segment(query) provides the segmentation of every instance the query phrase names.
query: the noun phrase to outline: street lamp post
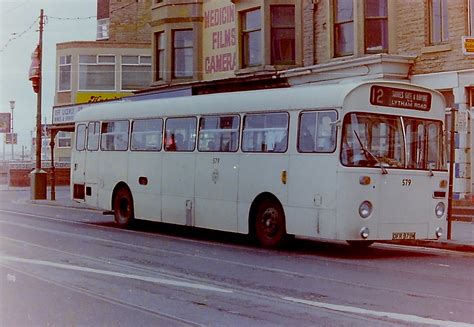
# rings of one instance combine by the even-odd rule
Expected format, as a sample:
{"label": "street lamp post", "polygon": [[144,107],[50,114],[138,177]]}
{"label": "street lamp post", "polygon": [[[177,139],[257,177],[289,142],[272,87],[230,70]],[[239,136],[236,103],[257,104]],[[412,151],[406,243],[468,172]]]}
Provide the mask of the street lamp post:
{"label": "street lamp post", "polygon": [[13,100],[10,101],[11,117],[11,139],[12,151],[12,155],[11,159],[13,162],[14,158],[14,137],[13,120],[13,113],[15,106],[15,101]]}

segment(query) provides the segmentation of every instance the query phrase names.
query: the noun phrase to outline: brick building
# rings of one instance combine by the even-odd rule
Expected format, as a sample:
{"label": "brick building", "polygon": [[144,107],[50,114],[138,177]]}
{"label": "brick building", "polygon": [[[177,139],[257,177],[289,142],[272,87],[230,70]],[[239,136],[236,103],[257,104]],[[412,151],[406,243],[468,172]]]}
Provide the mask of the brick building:
{"label": "brick building", "polygon": [[[154,75],[150,92],[186,85],[192,88],[191,94],[203,93],[218,82],[227,85],[222,90],[245,89],[231,83],[247,84],[248,88],[315,83],[330,83],[348,79],[400,79],[437,89],[445,95],[448,107],[459,108],[456,131],[455,197],[462,198],[472,195],[474,187],[471,177],[474,173],[471,148],[473,141],[471,118],[474,102],[474,55],[463,53],[463,37],[474,36],[474,0],[430,0],[421,1],[399,0],[227,0],[187,1],[155,0],[151,6],[151,21]],[[262,81],[263,85],[255,84],[255,79]]]}
{"label": "brick building", "polygon": [[133,95],[134,91],[150,86],[152,73],[151,56],[150,8],[151,0],[128,1],[114,0],[97,0],[97,34],[96,41],[75,41],[56,44],[56,59],[57,69],[55,98],[53,112],[53,133],[62,130],[55,138],[54,146],[56,146],[54,153],[55,161],[68,162],[70,158],[71,134],[67,132],[71,127],[73,113],[88,105],[107,100],[120,99],[121,97]]}

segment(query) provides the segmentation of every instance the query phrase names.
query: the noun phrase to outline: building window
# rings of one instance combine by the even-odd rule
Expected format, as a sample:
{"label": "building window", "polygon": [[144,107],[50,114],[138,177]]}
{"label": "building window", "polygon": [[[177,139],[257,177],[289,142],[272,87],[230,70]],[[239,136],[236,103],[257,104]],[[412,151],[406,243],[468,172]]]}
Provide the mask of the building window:
{"label": "building window", "polygon": [[194,34],[192,29],[187,30],[177,30],[173,31],[173,78],[193,78],[194,44]]}
{"label": "building window", "polygon": [[165,64],[165,36],[164,32],[157,32],[159,33],[155,33],[155,40],[156,52],[155,61],[156,59],[155,66],[155,70],[156,74],[155,76],[155,80],[163,80],[164,78]]}
{"label": "building window", "polygon": [[373,53],[388,52],[388,0],[365,0],[365,49],[366,53]]}
{"label": "building window", "polygon": [[351,55],[354,53],[354,31],[353,4],[353,0],[334,0],[334,53],[336,57]]}
{"label": "building window", "polygon": [[249,11],[243,12],[241,15],[241,20],[242,32],[241,36],[242,52],[242,65],[245,69],[245,67],[257,66],[262,64],[262,52],[261,29],[261,12],[259,8]]}
{"label": "building window", "polygon": [[109,18],[103,18],[105,19],[101,19],[97,20],[97,31],[96,40],[105,40],[109,39]]}
{"label": "building window", "polygon": [[474,0],[468,0],[468,12],[469,30],[469,35],[474,36]]}
{"label": "building window", "polygon": [[79,55],[79,90],[115,90],[115,55]]}
{"label": "building window", "polygon": [[281,65],[295,65],[295,7],[291,5],[287,6],[271,6],[271,56],[272,64]]}
{"label": "building window", "polygon": [[71,89],[71,55],[68,55],[64,56],[60,56],[59,65],[59,76],[58,91],[70,91]]}
{"label": "building window", "polygon": [[429,0],[430,25],[430,44],[439,44],[448,41],[449,36],[448,27],[448,0]]}
{"label": "building window", "polygon": [[62,132],[58,132],[57,137],[58,144],[58,148],[70,148],[71,146],[71,140],[72,142],[71,133],[69,132],[64,132],[60,131]]}
{"label": "building window", "polygon": [[150,86],[151,80],[151,56],[122,56],[122,68],[121,72],[122,80],[122,90],[136,90]]}

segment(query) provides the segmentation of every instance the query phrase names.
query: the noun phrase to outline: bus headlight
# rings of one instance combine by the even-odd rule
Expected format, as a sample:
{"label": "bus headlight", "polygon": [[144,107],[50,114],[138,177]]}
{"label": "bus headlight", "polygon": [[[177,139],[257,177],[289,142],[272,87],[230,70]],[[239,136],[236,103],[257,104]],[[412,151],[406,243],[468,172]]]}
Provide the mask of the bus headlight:
{"label": "bus headlight", "polygon": [[361,203],[359,207],[359,214],[361,217],[365,219],[365,218],[369,217],[372,211],[372,205],[369,201],[365,201]]}
{"label": "bus headlight", "polygon": [[445,211],[445,204],[442,202],[440,202],[436,205],[435,210],[435,214],[437,218],[441,218],[444,215]]}

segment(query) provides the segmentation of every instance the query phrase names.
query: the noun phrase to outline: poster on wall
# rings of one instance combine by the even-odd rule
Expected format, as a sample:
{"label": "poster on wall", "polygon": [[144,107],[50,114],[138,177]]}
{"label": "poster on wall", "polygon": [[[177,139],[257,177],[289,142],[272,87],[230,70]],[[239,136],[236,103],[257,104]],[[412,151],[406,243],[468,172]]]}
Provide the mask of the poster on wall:
{"label": "poster on wall", "polygon": [[234,4],[229,0],[213,0],[204,2],[203,6],[204,10],[203,39],[203,58],[204,80],[211,80],[235,77],[236,61],[237,63],[236,52],[237,37],[236,26],[236,14]]}

